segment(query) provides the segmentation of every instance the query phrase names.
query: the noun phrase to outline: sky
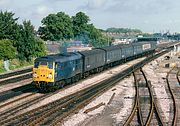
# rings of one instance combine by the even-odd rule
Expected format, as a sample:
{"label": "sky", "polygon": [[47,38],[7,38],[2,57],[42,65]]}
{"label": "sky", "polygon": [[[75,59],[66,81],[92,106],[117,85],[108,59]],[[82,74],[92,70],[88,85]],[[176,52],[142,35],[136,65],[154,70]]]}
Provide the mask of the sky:
{"label": "sky", "polygon": [[0,0],[0,10],[5,11],[11,11],[15,13],[15,17],[19,17],[19,21],[20,23],[25,20],[31,20],[32,24],[34,25],[37,30],[41,24],[41,20],[47,15],[52,13],[56,13],[62,11],[71,16],[75,15],[77,12],[81,11],[87,14],[90,18],[92,23],[98,28],[102,29],[106,29],[110,27],[131,28],[136,28],[141,30],[144,32],[148,32],[152,33],[157,32],[168,32],[166,31],[175,32],[180,32],[180,0],[27,0]]}

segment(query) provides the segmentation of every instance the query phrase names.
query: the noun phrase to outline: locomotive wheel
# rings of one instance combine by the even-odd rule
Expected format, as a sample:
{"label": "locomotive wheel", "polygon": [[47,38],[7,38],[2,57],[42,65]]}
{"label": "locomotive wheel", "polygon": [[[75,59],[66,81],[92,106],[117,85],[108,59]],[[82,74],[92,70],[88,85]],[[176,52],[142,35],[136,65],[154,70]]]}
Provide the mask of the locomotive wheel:
{"label": "locomotive wheel", "polygon": [[61,81],[60,86],[62,88],[65,86],[65,82],[63,81]]}
{"label": "locomotive wheel", "polygon": [[50,92],[54,92],[56,90],[54,86],[52,87],[48,87],[48,91]]}
{"label": "locomotive wheel", "polygon": [[60,82],[56,82],[55,85],[55,89],[63,88],[65,85],[65,81],[58,81]]}
{"label": "locomotive wheel", "polygon": [[56,82],[54,86],[55,91],[56,90],[60,88],[59,83],[60,82]]}

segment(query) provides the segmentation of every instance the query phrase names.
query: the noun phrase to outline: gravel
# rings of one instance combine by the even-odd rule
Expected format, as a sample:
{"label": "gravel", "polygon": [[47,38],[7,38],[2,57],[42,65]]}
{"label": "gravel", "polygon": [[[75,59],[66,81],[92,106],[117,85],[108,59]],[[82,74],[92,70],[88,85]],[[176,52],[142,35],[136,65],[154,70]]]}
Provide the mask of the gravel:
{"label": "gravel", "polygon": [[[82,109],[76,114],[68,118],[67,119],[62,125],[65,126],[93,126],[91,125],[106,126],[113,124],[111,123],[117,124],[121,122],[125,119],[126,115],[130,114],[131,110],[133,106],[133,101],[132,97],[134,97],[135,93],[135,91],[132,85],[133,85],[133,77],[131,76],[130,78],[126,78],[120,82],[115,86],[106,92],[104,93]],[[101,103],[102,102],[106,104],[86,114],[85,115],[84,111],[97,105]],[[115,96],[112,101],[109,105],[107,104],[111,98],[112,94],[115,93]]]}

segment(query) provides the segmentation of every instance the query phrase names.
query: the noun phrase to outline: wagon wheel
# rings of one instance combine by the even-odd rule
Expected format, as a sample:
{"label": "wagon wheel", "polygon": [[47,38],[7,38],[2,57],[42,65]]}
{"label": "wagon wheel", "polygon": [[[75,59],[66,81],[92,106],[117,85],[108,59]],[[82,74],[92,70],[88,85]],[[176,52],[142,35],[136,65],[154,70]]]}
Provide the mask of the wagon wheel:
{"label": "wagon wheel", "polygon": [[52,87],[48,87],[48,91],[50,92],[54,92],[56,89],[54,86]]}

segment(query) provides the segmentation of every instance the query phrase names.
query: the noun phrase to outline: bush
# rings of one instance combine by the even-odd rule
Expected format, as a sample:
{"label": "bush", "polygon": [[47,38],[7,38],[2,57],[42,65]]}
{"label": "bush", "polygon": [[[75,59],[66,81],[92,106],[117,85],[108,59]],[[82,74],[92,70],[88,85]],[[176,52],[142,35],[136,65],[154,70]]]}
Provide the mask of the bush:
{"label": "bush", "polygon": [[0,40],[0,60],[6,60],[15,58],[16,54],[16,49],[17,48],[13,47],[13,41],[9,40]]}
{"label": "bush", "polygon": [[29,62],[25,61],[21,61],[17,59],[14,59],[10,61],[10,70],[14,70],[15,69],[24,67],[28,66],[33,65],[33,62],[31,61]]}

